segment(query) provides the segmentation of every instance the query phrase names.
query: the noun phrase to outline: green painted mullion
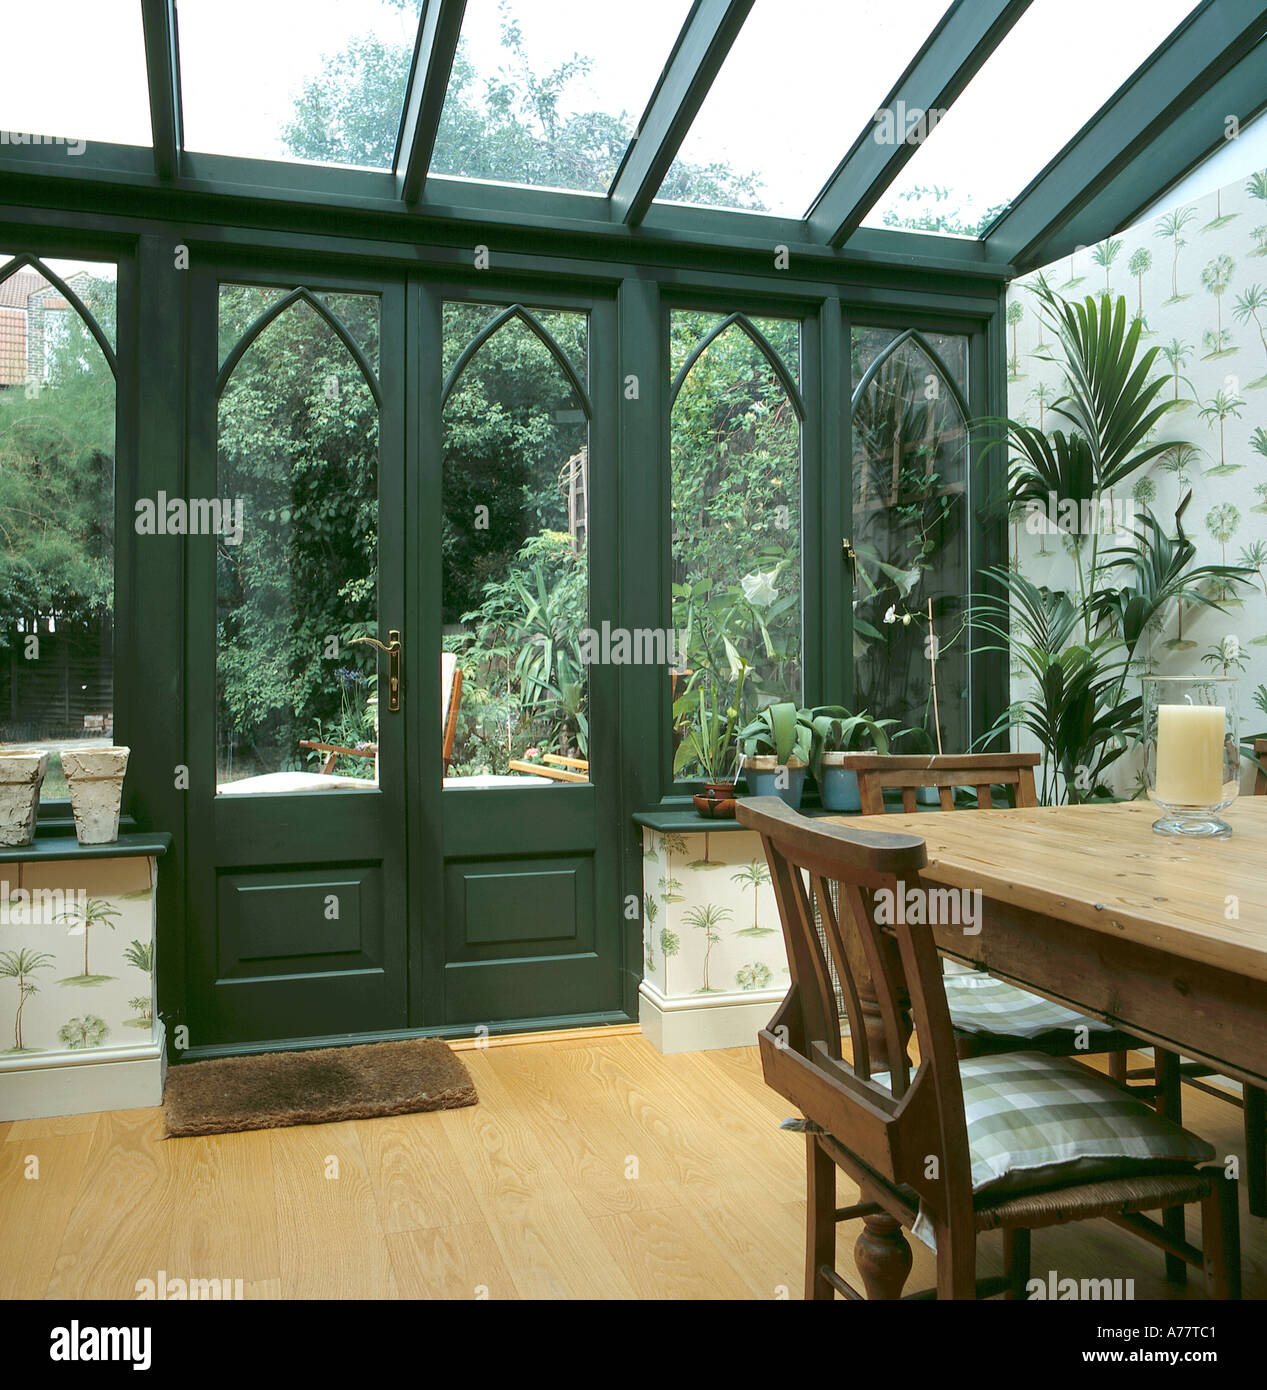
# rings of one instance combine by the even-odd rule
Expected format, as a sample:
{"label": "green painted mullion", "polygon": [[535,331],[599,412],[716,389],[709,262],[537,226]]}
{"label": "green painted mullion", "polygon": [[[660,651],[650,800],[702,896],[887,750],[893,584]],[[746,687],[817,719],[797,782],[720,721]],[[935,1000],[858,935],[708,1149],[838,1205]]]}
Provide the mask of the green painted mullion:
{"label": "green painted mullion", "polygon": [[419,20],[419,29],[403,107],[395,164],[396,171],[401,177],[401,195],[406,204],[416,203],[422,194],[431,162],[463,19],[466,0],[427,0]]}
{"label": "green painted mullion", "polygon": [[180,176],[183,141],[180,77],[175,0],[141,0],[152,133],[154,173],[164,182],[171,182]]}
{"label": "green painted mullion", "polygon": [[826,673],[826,604],[822,592],[829,571],[824,564],[825,538],[832,528],[822,512],[823,477],[826,455],[823,445],[823,332],[821,315],[807,316],[800,323],[800,381],[805,410],[800,429],[801,497],[801,543],[802,687],[799,701],[807,707],[825,702],[828,688]]}
{"label": "green painted mullion", "polygon": [[[415,691],[433,690],[438,704],[438,664],[442,646],[441,625],[444,431],[441,398],[443,382],[443,294],[418,278],[409,283],[406,337],[406,517],[412,519],[406,537],[406,587],[408,608],[405,630],[413,639],[405,654],[405,674]],[[430,718],[434,705],[421,696],[412,703],[414,736],[409,747],[411,830],[408,852],[411,901],[416,903],[418,935],[409,943],[410,1021],[415,1026],[444,1019],[445,932],[446,912],[443,864],[444,796],[440,739],[434,736],[438,721]]]}
{"label": "green painted mullion", "polygon": [[[186,800],[187,853],[184,861],[185,915],[185,990],[181,1001],[192,1047],[205,1044],[213,1032],[209,981],[214,979],[218,928],[215,819],[216,631],[216,568],[214,537],[161,538],[181,555],[184,583],[181,598],[184,614],[183,668],[186,692],[182,762],[188,769]],[[176,496],[218,496],[217,432],[218,414],[214,385],[218,367],[218,279],[214,268],[191,258],[191,270],[172,274],[188,283],[187,372],[183,477],[174,491]],[[167,246],[170,266],[174,247]]]}
{"label": "green painted mullion", "polygon": [[[665,680],[663,668],[598,664],[589,668],[590,760],[596,792],[594,834],[595,949],[616,971],[609,988],[603,985],[604,1006],[630,1005],[630,982],[627,965],[630,953],[641,949],[640,919],[629,919],[624,911],[626,877],[621,863],[630,828],[622,782],[626,770],[622,720],[627,675],[648,670]],[[589,517],[591,532],[587,540],[589,572],[589,623],[599,629],[605,617],[615,626],[623,626],[621,517],[622,443],[619,307],[614,297],[593,301],[589,316],[588,386],[594,409],[589,428]]]}
{"label": "green painted mullion", "polygon": [[[667,311],[662,309],[657,285],[651,280],[631,278],[621,284],[617,304],[618,321],[619,535],[618,546],[619,618],[625,628],[668,628],[671,624],[669,529],[669,469],[666,401],[668,384]],[[637,895],[639,918],[628,930],[623,955],[623,1003],[627,1014],[637,1015],[637,989],[643,975],[641,833],[632,824],[633,813],[659,802],[665,779],[665,734],[670,716],[670,703],[662,671],[638,664],[624,669],[619,708],[622,805],[619,820],[622,893]],[[638,395],[629,397],[634,382]]]}
{"label": "green painted mullion", "polygon": [[[983,429],[974,430],[971,444],[969,570],[975,593],[987,588],[981,577],[985,569],[1005,565],[1008,559],[1007,515],[987,515],[983,504],[1000,489],[1006,469],[1006,451],[997,448],[985,453],[990,435]],[[997,418],[1007,415],[1006,291],[1001,289],[995,311],[982,331],[970,343],[969,400],[975,418]],[[970,739],[974,744],[993,724],[1010,702],[1009,653],[980,650],[984,639],[971,631],[966,636],[976,653],[971,659]]]}
{"label": "green painted mullion", "polygon": [[848,397],[848,331],[838,297],[825,300],[819,320],[821,348],[819,361],[820,403],[816,425],[820,457],[817,502],[822,520],[818,553],[821,618],[818,631],[822,654],[819,696],[813,703],[847,703],[851,697],[852,675],[852,617],[849,572],[841,557],[841,539],[852,535]]}

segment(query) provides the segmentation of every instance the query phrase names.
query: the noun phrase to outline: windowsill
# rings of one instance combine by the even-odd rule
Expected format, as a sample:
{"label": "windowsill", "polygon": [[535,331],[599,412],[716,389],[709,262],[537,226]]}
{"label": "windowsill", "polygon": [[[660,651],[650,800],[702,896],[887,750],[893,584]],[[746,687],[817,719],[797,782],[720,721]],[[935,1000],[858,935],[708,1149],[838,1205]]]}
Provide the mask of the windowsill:
{"label": "windowsill", "polygon": [[132,857],[160,857],[171,848],[172,836],[166,832],[143,832],[121,833],[117,840],[103,844],[83,845],[76,839],[72,828],[70,833],[38,833],[32,844],[21,846],[0,846],[0,863],[123,858]]}
{"label": "windowsill", "polygon": [[[665,797],[658,806],[645,811],[634,812],[633,819],[636,824],[663,833],[707,833],[747,831],[736,819],[710,819],[700,815],[689,796]],[[861,815],[861,811],[836,811],[823,808],[818,803],[816,793],[807,793],[798,813],[810,819]],[[886,811],[901,812],[900,796],[886,794]],[[940,810],[939,804],[920,804],[916,810],[932,812]]]}

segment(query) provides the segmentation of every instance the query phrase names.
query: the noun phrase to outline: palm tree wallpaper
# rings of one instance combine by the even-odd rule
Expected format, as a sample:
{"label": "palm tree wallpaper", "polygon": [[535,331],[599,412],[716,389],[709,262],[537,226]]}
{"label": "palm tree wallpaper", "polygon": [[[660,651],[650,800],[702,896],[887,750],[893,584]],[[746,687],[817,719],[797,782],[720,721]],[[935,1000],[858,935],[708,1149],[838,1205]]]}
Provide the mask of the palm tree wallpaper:
{"label": "palm tree wallpaper", "polygon": [[[778,913],[759,837],[744,830],[710,834],[708,858],[703,857],[704,831],[686,836],[660,833],[644,828],[644,977],[662,996],[680,998],[702,994],[748,994],[761,991],[784,992],[789,978]],[[663,867],[672,859],[671,878]]]}
{"label": "palm tree wallpaper", "polygon": [[[1098,246],[1086,248],[1011,285],[1008,302],[1024,304],[1023,315],[1008,314],[1009,413],[1036,426],[1062,388],[1060,369],[1040,347],[1039,319],[1030,290],[1042,274],[1068,298],[1105,293],[1126,300],[1129,317],[1143,319],[1142,348],[1159,347],[1157,369],[1169,377],[1163,395],[1175,403],[1157,427],[1157,442],[1173,442],[1142,478],[1133,495],[1147,502],[1170,535],[1175,535],[1174,512],[1187,491],[1194,495],[1185,516],[1185,532],[1198,549],[1194,564],[1240,563],[1262,575],[1259,561],[1267,559],[1267,170],[1260,170],[1126,230]],[[1241,709],[1246,733],[1263,733],[1267,720],[1254,709],[1250,693],[1267,679],[1267,581],[1237,588],[1236,601],[1221,612],[1198,605],[1173,606],[1141,655],[1158,674],[1185,675],[1200,670],[1199,656],[1233,636],[1247,664],[1241,675]],[[1069,587],[1074,560],[1066,547],[1023,528],[1014,560],[1034,583],[1057,589]],[[1120,762],[1119,789],[1128,789],[1136,769],[1131,758]],[[1013,696],[1021,695],[1021,681],[1015,678]]]}
{"label": "palm tree wallpaper", "polygon": [[[153,973],[154,959],[153,862],[141,857],[85,861],[33,862],[6,865],[9,896],[0,901],[0,1056],[84,1050],[132,1044],[147,1048],[154,1039]],[[41,908],[40,890],[60,891],[65,910]]]}

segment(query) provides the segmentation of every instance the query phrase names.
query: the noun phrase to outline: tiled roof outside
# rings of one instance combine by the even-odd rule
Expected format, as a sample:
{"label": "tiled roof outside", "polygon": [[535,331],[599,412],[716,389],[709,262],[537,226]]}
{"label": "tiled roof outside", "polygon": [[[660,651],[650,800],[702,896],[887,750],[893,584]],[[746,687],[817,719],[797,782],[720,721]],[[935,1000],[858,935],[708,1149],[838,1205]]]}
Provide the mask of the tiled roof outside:
{"label": "tiled roof outside", "polygon": [[[37,272],[24,268],[0,283],[0,308],[26,308],[28,297],[36,291],[47,286],[48,282]],[[4,266],[0,266],[1,273]]]}
{"label": "tiled roof outside", "polygon": [[9,306],[0,306],[0,387],[16,385],[24,382],[26,377],[26,314]]}

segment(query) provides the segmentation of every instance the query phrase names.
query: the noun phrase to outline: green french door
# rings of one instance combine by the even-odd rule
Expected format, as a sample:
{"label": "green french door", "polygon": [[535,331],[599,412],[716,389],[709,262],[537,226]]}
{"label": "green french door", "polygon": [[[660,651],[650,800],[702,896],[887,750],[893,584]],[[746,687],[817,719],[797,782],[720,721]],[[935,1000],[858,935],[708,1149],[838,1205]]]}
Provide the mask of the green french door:
{"label": "green french door", "polygon": [[224,264],[193,275],[188,495],[164,500],[171,525],[187,527],[187,765],[174,771],[190,795],[187,960],[191,1052],[484,1025],[490,1030],[615,1014],[620,1007],[618,671],[580,659],[583,629],[617,621],[614,413],[614,308],[610,301],[480,294],[413,283],[322,277]]}
{"label": "green french door", "polygon": [[405,584],[404,287],[370,281],[302,278],[256,268],[204,267],[193,278],[188,495],[183,499],[187,528],[187,778],[190,800],[187,940],[190,1050],[398,1031],[408,1027],[409,883],[406,868],[407,691],[380,647],[407,628]]}
{"label": "green french door", "polygon": [[421,651],[431,683],[445,653],[464,675],[448,766],[440,739],[442,709],[433,705],[421,731],[413,859],[437,869],[421,894],[423,948],[415,989],[426,1022],[506,1028],[613,1014],[621,1008],[620,958],[625,924],[619,893],[619,668],[586,660],[584,632],[618,624],[615,458],[615,309],[613,301],[480,287],[418,287],[418,320],[422,330],[419,507],[415,507],[419,602],[429,609]]}

